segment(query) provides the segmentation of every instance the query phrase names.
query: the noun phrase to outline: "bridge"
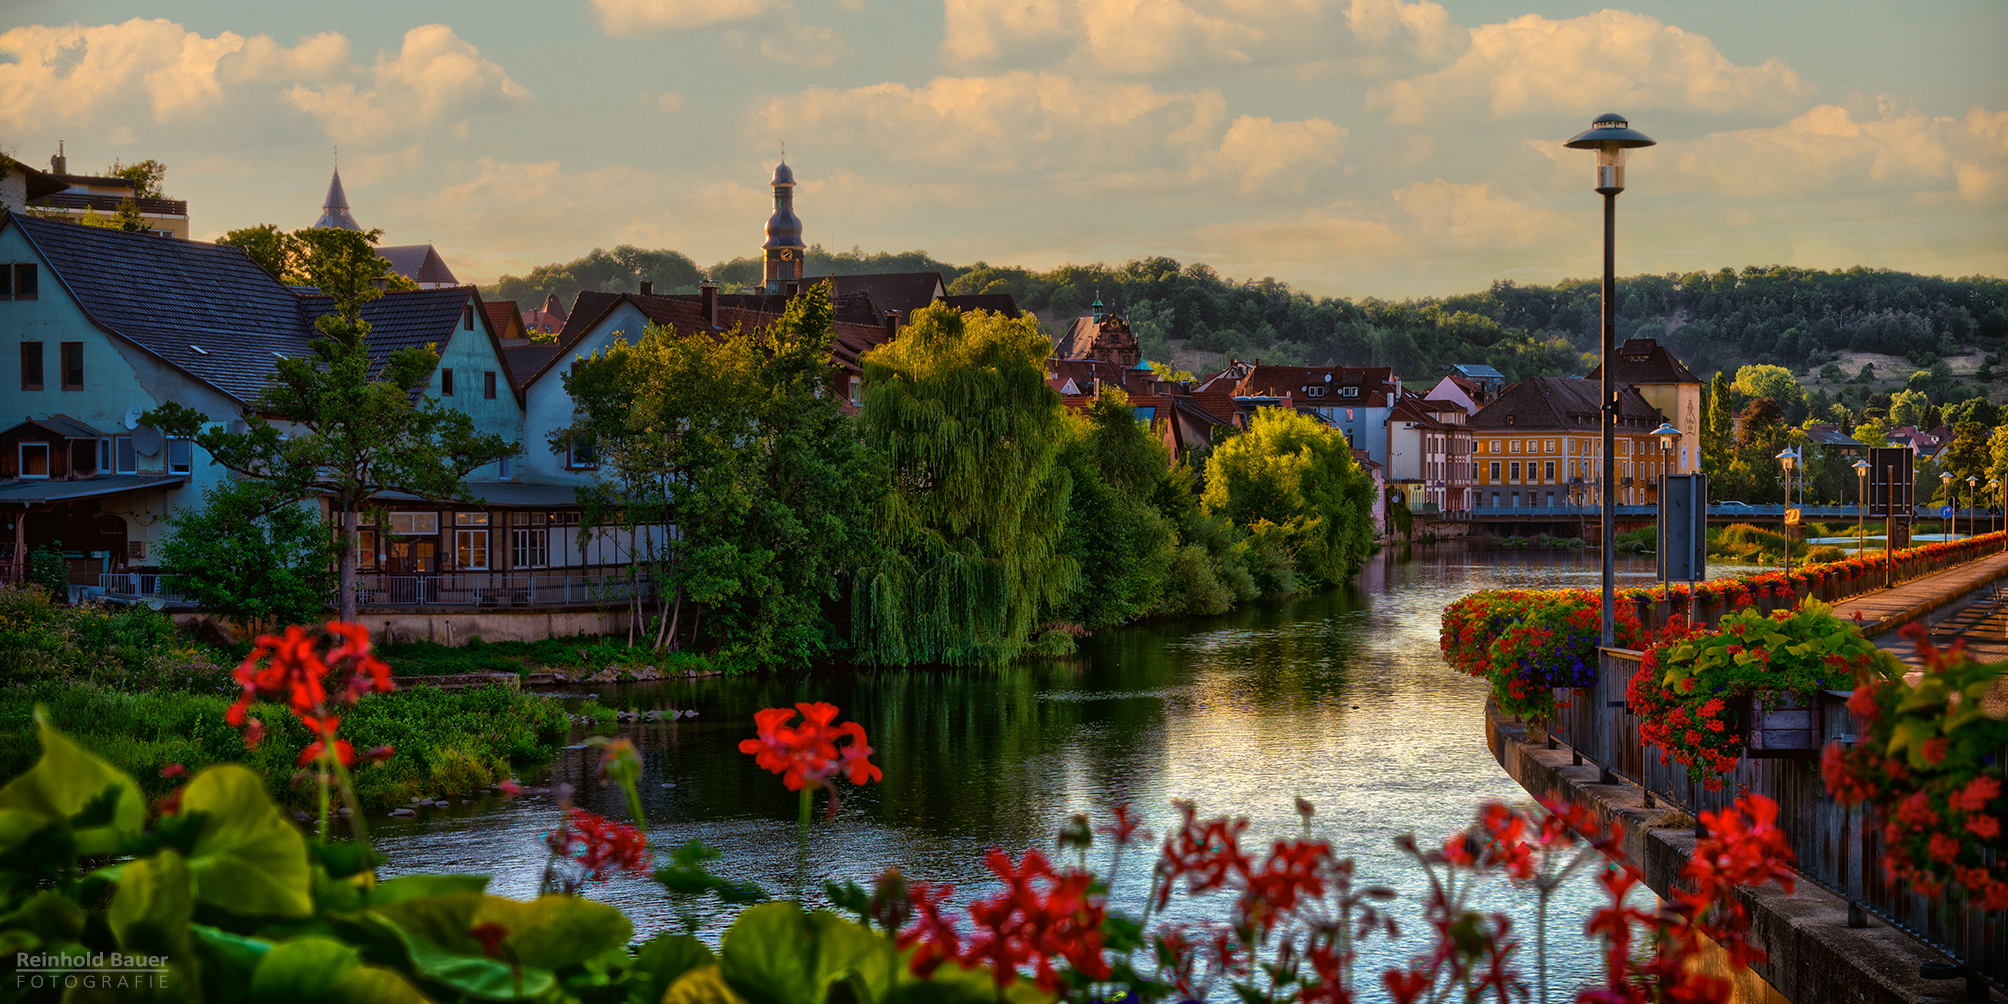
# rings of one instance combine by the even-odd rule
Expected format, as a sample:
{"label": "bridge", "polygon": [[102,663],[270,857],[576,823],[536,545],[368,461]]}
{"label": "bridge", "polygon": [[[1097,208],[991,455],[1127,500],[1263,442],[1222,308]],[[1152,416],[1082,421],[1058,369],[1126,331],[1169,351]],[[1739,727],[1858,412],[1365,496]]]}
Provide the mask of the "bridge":
{"label": "bridge", "polygon": [[[1560,504],[1556,505],[1483,506],[1465,510],[1438,511],[1434,505],[1417,507],[1413,512],[1417,523],[1424,526],[1433,523],[1468,524],[1475,533],[1494,526],[1521,536],[1542,533],[1565,537],[1582,536],[1593,540],[1598,531],[1602,513],[1600,506]],[[1780,504],[1760,504],[1712,503],[1707,507],[1710,524],[1755,523],[1782,524],[1787,507]],[[1863,518],[1861,504],[1843,505],[1797,505],[1803,520],[1854,524]],[[1961,507],[1954,516],[1961,531],[1986,532],[2003,528],[2003,516],[1999,508]],[[1655,525],[1659,515],[1657,505],[1621,505],[1613,507],[1618,533]],[[1940,507],[1916,506],[1913,520],[1943,521]],[[1872,526],[1885,519],[1885,514],[1870,506],[1865,521]]]}

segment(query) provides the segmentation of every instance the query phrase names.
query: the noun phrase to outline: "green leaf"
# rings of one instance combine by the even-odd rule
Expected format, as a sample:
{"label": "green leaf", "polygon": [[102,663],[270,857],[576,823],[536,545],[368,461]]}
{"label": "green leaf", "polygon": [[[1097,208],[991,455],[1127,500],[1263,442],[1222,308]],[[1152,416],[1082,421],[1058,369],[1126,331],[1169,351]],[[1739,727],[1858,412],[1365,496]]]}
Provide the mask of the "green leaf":
{"label": "green leaf", "polygon": [[49,824],[66,822],[92,808],[88,822],[74,827],[75,853],[80,855],[111,854],[125,841],[140,835],[146,816],[145,800],[136,783],[127,775],[89,753],[51,726],[40,706],[34,714],[42,755],[35,766],[0,789],[0,852],[9,851]]}
{"label": "green leaf", "polygon": [[107,911],[106,919],[121,948],[130,954],[185,955],[188,949],[188,931],[193,909],[190,869],[180,854],[168,848],[153,857],[132,862],[120,874],[118,887]]}
{"label": "green leaf", "polygon": [[756,906],[742,913],[723,937],[720,971],[733,989],[753,1004],[823,1004],[831,984],[855,977],[863,982],[867,998],[876,999],[889,991],[888,981],[899,964],[893,942],[837,915],[821,911],[807,915],[791,900]]}
{"label": "green leaf", "polygon": [[55,890],[50,889],[37,892],[12,913],[0,919],[0,930],[28,930],[46,942],[66,942],[80,940],[87,918],[87,913],[83,907]]}
{"label": "green leaf", "polygon": [[265,952],[252,975],[248,1000],[262,1004],[422,1004],[426,998],[395,971],[363,964],[357,949],[330,938],[309,936],[278,943]]}
{"label": "green leaf", "polygon": [[415,874],[398,877],[378,883],[366,896],[370,906],[379,906],[421,897],[442,896],[466,893],[478,894],[483,893],[490,880],[486,875],[443,875]]}
{"label": "green leaf", "polygon": [[326,842],[310,840],[308,847],[313,862],[324,868],[330,878],[341,879],[364,872],[384,862],[387,858],[372,851],[365,845],[352,842]]}
{"label": "green leaf", "polygon": [[198,900],[238,914],[298,917],[312,913],[311,874],[304,837],[269,798],[258,775],[237,764],[221,764],[204,769],[185,787],[181,801],[185,809],[206,812],[209,817],[191,851],[188,863],[195,879]]}
{"label": "green leaf", "polygon": [[236,934],[201,924],[191,924],[190,929],[193,946],[205,972],[205,988],[216,997],[205,1004],[232,1004],[248,1000],[254,973],[263,957],[274,945],[269,940]]}
{"label": "green leaf", "polygon": [[745,999],[736,994],[724,979],[718,965],[706,965],[690,971],[677,980],[660,1000],[661,1004],[745,1004]]}
{"label": "green leaf", "polygon": [[628,998],[631,1004],[657,1004],[674,984],[686,973],[704,967],[716,968],[714,955],[702,942],[689,935],[665,932],[651,939],[640,947],[635,956],[635,976]]}
{"label": "green leaf", "polygon": [[451,951],[381,915],[373,917],[375,924],[390,930],[404,946],[413,972],[423,980],[439,984],[461,994],[487,1000],[515,1000],[539,997],[549,992],[556,984],[555,976],[548,970],[527,966],[514,966],[503,960]]}
{"label": "green leaf", "polygon": [[633,937],[632,924],[615,908],[578,897],[551,894],[529,903],[472,893],[458,893],[450,895],[417,897],[372,907],[372,913],[396,923],[401,928],[446,950],[472,955],[482,954],[482,947],[468,932],[481,924],[496,923],[508,931],[501,944],[524,965],[556,971],[577,965],[609,949],[622,947]]}

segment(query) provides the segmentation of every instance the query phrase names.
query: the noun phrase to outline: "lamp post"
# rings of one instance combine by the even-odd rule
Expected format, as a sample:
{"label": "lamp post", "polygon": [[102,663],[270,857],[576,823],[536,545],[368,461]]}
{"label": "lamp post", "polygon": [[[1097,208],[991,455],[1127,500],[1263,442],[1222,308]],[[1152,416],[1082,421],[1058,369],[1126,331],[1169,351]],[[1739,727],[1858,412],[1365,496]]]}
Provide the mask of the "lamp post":
{"label": "lamp post", "polygon": [[1613,370],[1615,322],[1615,198],[1625,188],[1624,173],[1628,150],[1654,145],[1655,141],[1628,126],[1626,119],[1614,113],[1606,113],[1595,118],[1591,127],[1565,143],[1566,148],[1596,151],[1596,191],[1604,197],[1603,278],[1601,292],[1601,399],[1602,490],[1601,494],[1602,600],[1602,645],[1615,645],[1614,554],[1612,546],[1615,526],[1614,499],[1617,487],[1614,463],[1617,401]]}
{"label": "lamp post", "polygon": [[1978,481],[1976,476],[1969,475],[1966,480],[1969,487],[1969,536],[1977,536],[1976,517],[1974,507]]}
{"label": "lamp post", "polygon": [[1859,457],[1852,466],[1858,475],[1858,540],[1857,557],[1865,548],[1865,524],[1867,479],[1871,466],[1866,460]]}
{"label": "lamp post", "polygon": [[1949,472],[1942,472],[1940,477],[1947,502],[1947,507],[1952,509],[1953,515],[1949,524],[1942,527],[1948,539],[1956,539],[1956,499],[1952,484],[1955,477]]}
{"label": "lamp post", "polygon": [[1671,569],[1667,547],[1667,536],[1666,497],[1668,460],[1674,442],[1682,434],[1666,420],[1651,433],[1660,446],[1662,463],[1660,467],[1656,503],[1658,526],[1655,547],[1656,552],[1661,556],[1662,583]]}
{"label": "lamp post", "polygon": [[[1997,492],[1997,507],[2004,508],[2004,514],[2008,514],[2008,505],[2002,505],[2008,502],[2008,492],[2001,491],[2001,482],[1997,479],[1990,479],[1987,484],[1988,488]],[[2008,540],[2004,540],[2004,552],[2008,552]],[[1990,515],[1990,532],[1993,528],[1993,520]]]}
{"label": "lamp post", "polygon": [[[1789,510],[1792,502],[1792,489],[1793,471],[1799,459],[1799,455],[1796,450],[1788,446],[1779,453],[1776,458],[1781,464],[1784,472],[1785,508]],[[1784,545],[1784,570],[1788,588],[1790,588],[1789,578],[1791,562],[1790,550],[1792,527],[1788,522],[1782,526]]]}

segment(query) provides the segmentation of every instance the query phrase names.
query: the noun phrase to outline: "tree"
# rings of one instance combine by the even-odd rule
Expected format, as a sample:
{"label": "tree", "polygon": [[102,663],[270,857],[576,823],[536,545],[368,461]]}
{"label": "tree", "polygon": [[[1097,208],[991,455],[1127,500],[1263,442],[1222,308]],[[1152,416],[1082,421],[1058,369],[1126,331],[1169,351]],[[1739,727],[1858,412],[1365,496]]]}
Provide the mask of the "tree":
{"label": "tree", "polygon": [[[1064,618],[1091,629],[1124,623],[1152,613],[1165,599],[1169,574],[1179,543],[1174,522],[1163,508],[1179,505],[1177,490],[1167,484],[1169,454],[1138,420],[1127,395],[1118,388],[1106,388],[1071,422],[1073,435],[1061,458],[1073,481],[1062,552],[1076,561],[1082,570],[1080,585],[1061,607]],[[1192,504],[1187,491],[1182,504]]]}
{"label": "tree", "polygon": [[1928,395],[1920,390],[1903,390],[1892,395],[1888,413],[1891,421],[1897,427],[1911,426],[1917,428],[1924,419],[1925,411],[1931,404]]}
{"label": "tree", "polygon": [[1790,371],[1781,366],[1756,364],[1740,367],[1731,386],[1731,391],[1748,398],[1770,398],[1782,412],[1803,399],[1803,390]]}
{"label": "tree", "polygon": [[866,354],[862,425],[865,442],[887,455],[890,486],[876,510],[874,528],[881,553],[856,576],[852,594],[852,637],[857,660],[871,665],[1002,662],[1028,650],[1045,614],[1066,597],[1078,575],[1077,563],[1059,552],[1072,483],[1058,459],[1067,437],[1063,405],[1044,377],[1051,344],[1031,317],[1012,319],[989,313],[963,314],[942,304],[915,310],[899,338]]}
{"label": "tree", "polygon": [[162,183],[166,172],[165,164],[152,159],[144,159],[128,166],[118,159],[106,171],[106,176],[122,178],[133,183],[133,199],[155,198],[164,198]]}
{"label": "tree", "polygon": [[274,499],[327,499],[338,512],[341,540],[338,610],[341,620],[355,621],[358,516],[381,508],[374,500],[384,492],[401,492],[436,501],[468,499],[467,473],[520,451],[519,444],[475,432],[470,416],[415,395],[428,384],[439,357],[429,348],[405,347],[374,366],[366,342],[370,326],[360,318],[363,303],[381,294],[370,279],[387,271],[389,264],[374,252],[375,233],[318,229],[302,232],[318,236],[304,266],[319,287],[336,295],[336,311],[317,320],[311,357],[281,357],[245,433],[232,432],[197,410],[172,401],[145,414],[143,421],[172,435],[193,438],[218,465],[264,485]]}
{"label": "tree", "polygon": [[1990,437],[1991,429],[1977,422],[1967,421],[1954,426],[1952,443],[1942,452],[1943,467],[1954,475],[1957,481],[1962,482],[1969,476],[1975,476],[1984,482],[1987,478],[1986,471],[1991,460]]}
{"label": "tree", "polygon": [[229,231],[215,243],[236,247],[276,279],[283,280],[289,269],[290,262],[298,253],[298,238],[271,224],[262,224]]}
{"label": "tree", "polygon": [[1719,370],[1710,380],[1705,420],[1702,432],[1702,447],[1704,470],[1711,475],[1719,473],[1730,462],[1733,449],[1734,423],[1729,379]]}
{"label": "tree", "polygon": [[[675,544],[651,558],[666,601],[661,610],[653,644],[660,649],[697,636],[697,617],[702,615],[721,651],[763,665],[800,666],[834,652],[842,639],[824,617],[824,604],[837,596],[840,573],[856,567],[868,543],[868,509],[882,478],[829,388],[832,311],[826,282],[794,300],[770,331],[688,332],[650,324],[637,344],[618,341],[567,378],[579,421],[553,439],[588,438],[600,459],[592,488],[579,494],[591,521],[613,520],[631,533],[674,524]],[[685,603],[699,611],[685,621]]]}
{"label": "tree", "polygon": [[1356,570],[1372,549],[1372,485],[1353,458],[1345,437],[1312,417],[1284,409],[1265,408],[1256,412],[1246,432],[1217,445],[1209,457],[1201,506],[1210,514],[1225,516],[1253,533],[1259,546],[1264,540],[1281,542],[1295,562],[1298,570],[1313,582],[1341,583]]}
{"label": "tree", "polygon": [[160,549],[162,570],[177,577],[177,591],[195,600],[200,607],[222,613],[250,635],[286,624],[312,621],[325,606],[328,593],[334,584],[331,568],[340,546],[328,533],[316,510],[259,482],[229,479],[206,490],[202,509],[179,512],[172,520],[172,534]]}

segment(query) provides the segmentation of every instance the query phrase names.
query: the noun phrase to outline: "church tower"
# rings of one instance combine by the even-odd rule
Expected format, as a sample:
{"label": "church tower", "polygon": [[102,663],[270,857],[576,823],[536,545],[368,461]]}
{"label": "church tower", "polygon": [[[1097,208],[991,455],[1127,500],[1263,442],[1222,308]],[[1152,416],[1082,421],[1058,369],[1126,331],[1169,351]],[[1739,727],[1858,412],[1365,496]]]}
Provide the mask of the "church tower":
{"label": "church tower", "polygon": [[322,214],[314,226],[318,228],[337,228],[360,231],[362,229],[351,214],[340,178],[336,167],[324,204]]}
{"label": "church tower", "polygon": [[802,223],[793,211],[793,189],[796,185],[792,172],[784,160],[775,169],[772,179],[775,207],[765,227],[766,239],[762,246],[764,253],[764,288],[770,294],[784,294],[792,284],[798,288],[803,275],[803,258]]}

